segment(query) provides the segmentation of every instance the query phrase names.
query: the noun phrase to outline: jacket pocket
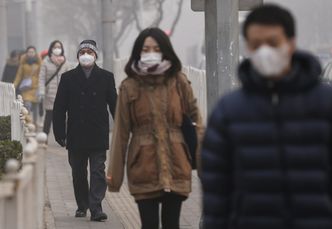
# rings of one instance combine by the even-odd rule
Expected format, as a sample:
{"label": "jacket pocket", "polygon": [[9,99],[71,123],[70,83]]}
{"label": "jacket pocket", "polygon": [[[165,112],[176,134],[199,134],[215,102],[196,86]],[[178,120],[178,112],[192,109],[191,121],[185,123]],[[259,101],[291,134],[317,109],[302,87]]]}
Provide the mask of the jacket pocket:
{"label": "jacket pocket", "polygon": [[131,151],[128,156],[128,176],[129,182],[135,184],[152,183],[156,183],[158,180],[158,159],[156,151],[156,147],[153,141],[149,141],[149,139],[145,139],[141,141],[136,141],[137,146],[133,146]]}
{"label": "jacket pocket", "polygon": [[182,137],[181,133],[172,133],[171,136],[171,151],[172,161],[173,165],[172,170],[173,179],[191,179],[191,172],[192,170],[190,162],[191,158],[189,153],[188,148]]}

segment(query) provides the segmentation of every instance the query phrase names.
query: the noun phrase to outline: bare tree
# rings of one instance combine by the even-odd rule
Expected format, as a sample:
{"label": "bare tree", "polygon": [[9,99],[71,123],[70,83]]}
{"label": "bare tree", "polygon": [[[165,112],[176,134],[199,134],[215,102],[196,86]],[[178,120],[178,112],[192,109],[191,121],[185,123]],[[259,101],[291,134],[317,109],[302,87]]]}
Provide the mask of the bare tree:
{"label": "bare tree", "polygon": [[169,36],[172,36],[174,33],[176,27],[179,21],[181,14],[183,6],[183,0],[179,0],[178,3],[178,5],[176,17],[175,17],[171,27]]}
{"label": "bare tree", "polygon": [[[118,46],[119,48],[119,43],[122,39],[124,35],[134,23],[134,25],[139,33],[140,32],[147,27],[159,27],[161,23],[164,19],[164,6],[167,0],[134,0],[128,1],[116,0],[117,13],[116,18],[118,27],[115,38],[115,51],[116,57],[119,57],[119,53]],[[169,36],[173,35],[180,18],[182,12],[183,4],[184,0],[177,0],[177,10],[169,31]],[[153,14],[153,18],[149,21],[150,22],[146,25],[140,16],[143,12]]]}
{"label": "bare tree", "polygon": [[164,11],[163,10],[163,6],[165,2],[165,0],[160,0],[156,2],[157,7],[158,15],[155,20],[152,24],[151,26],[158,27],[159,27],[160,24],[163,18]]}
{"label": "bare tree", "polygon": [[119,58],[119,44],[126,33],[134,22],[135,20],[135,15],[133,12],[136,6],[136,1],[132,2],[133,1],[126,1],[118,0],[114,2],[115,9],[116,7],[115,13],[116,11],[115,18],[116,24],[114,42],[114,48],[115,56]]}
{"label": "bare tree", "polygon": [[42,33],[41,39],[45,48],[47,48],[50,41],[56,39],[63,41],[66,47],[66,58],[70,61],[76,62],[76,52],[78,44],[84,39],[92,39],[96,40],[99,47],[102,42],[102,34],[101,1],[81,0],[73,0],[69,1],[65,0],[59,0],[55,1],[50,0],[39,1],[42,7],[41,18],[42,19],[37,22],[40,26]]}

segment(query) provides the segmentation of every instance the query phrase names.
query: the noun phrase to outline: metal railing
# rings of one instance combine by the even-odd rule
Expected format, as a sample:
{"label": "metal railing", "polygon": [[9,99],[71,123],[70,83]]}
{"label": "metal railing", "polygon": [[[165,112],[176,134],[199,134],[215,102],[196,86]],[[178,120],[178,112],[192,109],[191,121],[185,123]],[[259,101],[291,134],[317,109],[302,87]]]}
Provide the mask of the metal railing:
{"label": "metal railing", "polygon": [[0,82],[0,116],[7,116],[11,115],[12,106],[12,102],[15,101],[15,89],[13,84],[8,83]]}
{"label": "metal railing", "polygon": [[23,106],[23,100],[20,94],[16,100],[15,96],[15,89],[13,84],[0,82],[0,116],[10,116],[11,118],[11,140],[23,141],[23,123],[20,119],[21,113],[23,108],[23,112],[25,115],[29,112]]}
{"label": "metal railing", "polygon": [[197,98],[197,104],[199,108],[204,122],[206,122],[207,118],[207,100],[206,79],[206,74],[205,70],[198,69],[190,66],[184,66],[182,70],[187,76],[191,83],[195,97]]}

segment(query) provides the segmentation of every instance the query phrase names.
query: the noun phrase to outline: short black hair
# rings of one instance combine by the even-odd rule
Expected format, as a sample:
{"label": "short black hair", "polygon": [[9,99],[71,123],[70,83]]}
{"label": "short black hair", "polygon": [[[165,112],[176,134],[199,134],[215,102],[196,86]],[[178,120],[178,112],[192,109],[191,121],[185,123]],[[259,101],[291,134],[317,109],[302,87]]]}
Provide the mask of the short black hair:
{"label": "short black hair", "polygon": [[252,12],[248,15],[244,23],[242,31],[243,37],[247,40],[247,34],[249,26],[253,24],[267,25],[276,26],[280,26],[284,29],[285,35],[289,38],[294,38],[296,34],[295,24],[295,20],[290,11],[284,8],[274,4],[265,4],[254,8]]}
{"label": "short black hair", "polygon": [[171,76],[175,75],[182,70],[182,65],[180,60],[176,54],[169,38],[164,31],[158,28],[152,27],[154,28],[148,28],[142,31],[137,38],[134,44],[132,52],[128,62],[125,67],[125,71],[128,76],[135,74],[132,69],[132,65],[137,66],[139,61],[141,57],[141,53],[144,45],[144,43],[147,37],[152,37],[158,44],[162,54],[163,54],[163,58],[171,62],[171,68],[165,72],[166,74]]}
{"label": "short black hair", "polygon": [[51,57],[53,48],[56,43],[59,43],[61,45],[62,53],[61,51],[61,56],[64,56],[64,50],[62,42],[58,40],[55,40],[51,42],[49,47],[47,55],[50,57]]}
{"label": "short black hair", "polygon": [[15,58],[16,56],[20,56],[22,52],[18,50],[12,50],[10,53],[10,58]]}
{"label": "short black hair", "polygon": [[25,51],[26,52],[28,52],[28,50],[32,49],[37,52],[37,50],[35,46],[30,45],[30,46],[27,47]]}

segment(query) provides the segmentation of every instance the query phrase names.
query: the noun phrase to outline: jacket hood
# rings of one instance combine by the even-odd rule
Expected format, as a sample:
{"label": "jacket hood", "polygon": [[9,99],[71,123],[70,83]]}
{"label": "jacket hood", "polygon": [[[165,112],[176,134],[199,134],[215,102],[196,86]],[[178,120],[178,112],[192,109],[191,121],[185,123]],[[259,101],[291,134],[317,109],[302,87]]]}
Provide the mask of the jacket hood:
{"label": "jacket hood", "polygon": [[[20,59],[20,64],[26,64],[27,62],[27,55],[25,54],[24,53]],[[37,60],[36,64],[38,64],[38,65],[42,63],[40,62],[42,62],[40,57],[37,55],[36,58],[37,56]]]}
{"label": "jacket hood", "polygon": [[[261,76],[253,67],[250,60],[248,58],[240,64],[238,71],[238,75],[244,89],[248,91],[259,92],[268,92],[272,90],[280,92],[295,92],[304,91],[314,86],[320,82],[320,76],[322,71],[321,66],[317,59],[312,55],[308,53],[301,51],[296,51],[292,58],[292,68],[290,73],[281,79],[277,81],[272,81]],[[275,82],[273,84],[271,87],[271,82]]]}

